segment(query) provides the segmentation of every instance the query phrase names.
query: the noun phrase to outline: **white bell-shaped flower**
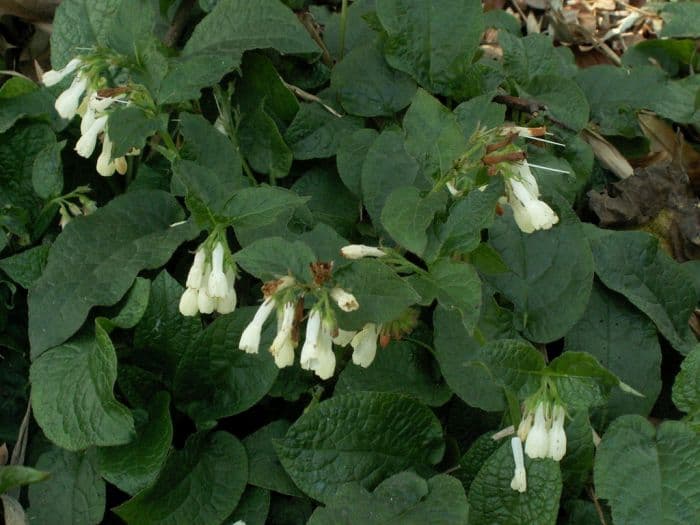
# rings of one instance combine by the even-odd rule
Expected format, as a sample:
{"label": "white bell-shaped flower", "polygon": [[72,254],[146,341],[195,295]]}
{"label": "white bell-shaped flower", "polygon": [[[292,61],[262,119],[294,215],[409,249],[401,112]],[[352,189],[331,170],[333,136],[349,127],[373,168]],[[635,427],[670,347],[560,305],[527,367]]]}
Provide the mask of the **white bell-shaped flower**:
{"label": "white bell-shaped flower", "polygon": [[112,176],[116,169],[115,163],[111,160],[112,150],[112,143],[107,132],[105,133],[103,139],[103,147],[101,153],[98,157],[96,167],[97,172],[102,176]]}
{"label": "white bell-shaped flower", "polygon": [[352,340],[357,333],[357,331],[347,331],[342,329],[338,329],[338,333],[333,339],[333,344],[338,346],[343,347],[347,346]]}
{"label": "white bell-shaped flower", "polygon": [[358,259],[366,257],[381,257],[387,254],[379,248],[363,245],[354,245],[348,245],[341,248],[341,255],[348,259]]}
{"label": "white bell-shaped flower", "polygon": [[542,401],[536,407],[534,419],[534,423],[528,434],[525,446],[525,453],[531,458],[546,458],[549,452],[549,430],[547,427],[546,410],[547,408]]}
{"label": "white bell-shaped flower", "polygon": [[353,338],[350,344],[353,348],[352,360],[354,364],[358,365],[365,368],[371,365],[376,355],[377,348],[378,326],[373,323],[367,323]]}
{"label": "white bell-shaped flower", "polygon": [[184,316],[192,316],[196,315],[199,311],[198,304],[198,290],[191,288],[187,288],[180,298],[179,307],[180,313]]}
{"label": "white bell-shaped flower", "polygon": [[275,301],[270,297],[263,302],[256,312],[252,321],[245,328],[241,336],[238,347],[247,353],[258,353],[260,343],[262,328],[275,307]]}
{"label": "white bell-shaped flower", "polygon": [[300,362],[301,367],[306,370],[310,370],[314,367],[319,354],[318,342],[321,326],[321,315],[319,309],[313,309],[310,313],[307,321],[304,345],[302,347]]}
{"label": "white bell-shaped flower", "polygon": [[218,298],[216,311],[222,314],[226,314],[231,313],[235,310],[237,302],[237,297],[234,286],[235,282],[235,274],[232,269],[227,269],[226,273],[227,287],[226,295],[222,298]]}
{"label": "white bell-shaped flower", "polygon": [[221,298],[225,296],[228,290],[228,285],[225,273],[223,268],[224,256],[224,248],[221,242],[217,242],[212,252],[212,269],[207,283],[208,294],[212,297],[217,298]]}
{"label": "white bell-shaped flower", "polygon": [[90,127],[80,138],[76,144],[75,151],[81,156],[88,159],[94,151],[96,145],[97,137],[104,129],[107,123],[108,116],[103,116],[96,119],[95,120]]}
{"label": "white bell-shaped flower", "polygon": [[335,301],[340,309],[346,312],[351,312],[356,310],[360,307],[354,295],[348,292],[343,289],[338,287],[334,287],[330,293],[331,298]]}
{"label": "white bell-shaped flower", "polygon": [[525,469],[522,442],[519,437],[513,437],[511,440],[511,444],[515,466],[514,475],[510,485],[513,490],[523,493],[527,490],[526,470]]}
{"label": "white bell-shaped flower", "polygon": [[516,223],[521,230],[526,233],[531,233],[537,230],[543,230],[550,229],[554,224],[558,223],[559,219],[555,212],[547,204],[531,194],[529,189],[521,182],[511,178],[506,181],[506,187],[508,195],[508,201],[513,210],[514,216]]}
{"label": "white bell-shaped flower", "polygon": [[94,122],[97,117],[97,115],[92,103],[91,102],[97,98],[97,93],[98,92],[94,91],[89,95],[88,102],[86,105],[85,111],[82,116],[80,127],[81,134],[85,134],[90,127]]}
{"label": "white bell-shaped flower", "polygon": [[72,119],[77,112],[81,97],[88,86],[88,79],[79,74],[78,74],[73,81],[70,87],[60,94],[55,103],[55,109],[62,118],[67,119]]}
{"label": "white bell-shaped flower", "polygon": [[[204,314],[212,314],[216,306],[216,298],[211,297],[208,293],[206,286],[201,286],[198,291],[198,303],[199,311]],[[211,265],[206,263],[203,278],[203,283],[207,283],[211,272]]]}
{"label": "white bell-shaped flower", "polygon": [[203,247],[200,246],[196,252],[194,258],[193,263],[189,271],[186,282],[186,286],[189,288],[199,289],[201,287],[203,275],[204,274],[206,259],[206,253]]}
{"label": "white bell-shaped flower", "polygon": [[564,456],[566,452],[567,442],[566,434],[564,429],[565,417],[565,411],[563,406],[556,404],[553,409],[552,420],[552,425],[549,434],[549,448],[548,457],[556,461],[560,461]]}
{"label": "white bell-shaped flower", "polygon": [[74,58],[67,63],[69,64],[58,70],[50,70],[43,73],[41,81],[44,85],[48,87],[52,86],[58,83],[66,77],[71,74],[79,68],[82,62],[79,58]]}
{"label": "white bell-shaped flower", "polygon": [[275,364],[280,368],[292,365],[294,360],[294,351],[293,330],[295,311],[295,305],[292,301],[284,305],[281,321],[279,324],[278,331],[269,350],[275,360]]}
{"label": "white bell-shaped flower", "polygon": [[313,368],[317,376],[324,380],[331,378],[334,373],[336,362],[336,358],[332,348],[332,327],[325,322],[322,322],[318,340],[317,342],[318,348],[318,356],[315,364]]}

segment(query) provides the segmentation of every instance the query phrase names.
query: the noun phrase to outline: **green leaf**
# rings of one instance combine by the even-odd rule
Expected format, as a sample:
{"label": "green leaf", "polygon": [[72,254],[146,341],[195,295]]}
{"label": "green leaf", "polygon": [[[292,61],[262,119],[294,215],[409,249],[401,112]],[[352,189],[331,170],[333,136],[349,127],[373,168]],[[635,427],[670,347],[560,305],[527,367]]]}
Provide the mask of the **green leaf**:
{"label": "green leaf", "polygon": [[194,237],[198,233],[190,224],[170,225],[182,220],[183,212],[173,197],[162,191],[128,192],[116,198],[89,216],[75,218],[52,245],[45,271],[29,292],[29,337],[34,358],[50,347],[62,343],[82,325],[91,306],[115,304],[130,287],[138,272],[144,269],[158,268],[168,260],[175,249],[183,242]]}
{"label": "green leaf", "polygon": [[45,482],[29,486],[28,497],[30,506],[27,513],[32,523],[49,523],[53,525],[96,525],[102,522],[106,501],[105,483],[99,476],[89,454],[72,452],[53,447],[38,458],[36,468],[52,473]]}
{"label": "green leaf", "polygon": [[461,319],[468,332],[472,333],[479,318],[482,296],[481,281],[476,271],[472,265],[444,258],[439,260],[431,266],[428,278],[434,290],[435,295],[440,305],[447,310],[453,310],[459,313]]}
{"label": "green leaf", "polygon": [[32,468],[19,465],[10,465],[8,466],[0,466],[0,494],[4,493],[13,488],[39,482],[45,480],[49,475],[49,473]]}
{"label": "green leaf", "polygon": [[453,112],[462,131],[463,136],[469,138],[480,126],[489,129],[502,125],[505,119],[506,106],[492,102],[493,94],[485,94],[473,98],[458,105]]}
{"label": "green leaf", "polygon": [[134,422],[130,411],[113,397],[113,389],[117,374],[117,363],[115,350],[106,332],[97,324],[95,337],[84,337],[52,349],[42,355],[32,363],[30,371],[31,397],[34,417],[46,436],[54,443],[69,450],[78,450],[93,446],[111,446],[129,443],[135,436]]}
{"label": "green leaf", "polygon": [[309,525],[353,525],[359,523],[370,525],[380,525],[388,523],[414,524],[429,523],[433,525],[466,525],[469,507],[464,491],[459,481],[449,475],[438,475],[426,481],[412,472],[403,472],[386,479],[371,494],[357,483],[350,483],[342,487],[326,506],[317,508],[309,521]]}
{"label": "green leaf", "polygon": [[396,129],[391,128],[383,130],[369,148],[361,169],[361,187],[363,203],[374,223],[379,224],[381,212],[390,193],[399,187],[412,185],[418,173],[419,167],[415,160],[408,154],[405,148],[402,133]]}
{"label": "green leaf", "polygon": [[273,179],[282,178],[288,175],[293,159],[293,152],[284,140],[276,123],[262,106],[244,115],[238,128],[239,141],[241,149],[251,168],[257,172],[270,175]]}
{"label": "green leaf", "polygon": [[648,414],[655,402],[661,389],[660,369],[661,365],[661,350],[658,340],[656,328],[649,319],[617,294],[609,291],[598,283],[594,283],[589,304],[581,320],[566,334],[565,347],[567,351],[587,352],[598,359],[601,364],[617,375],[620,379],[645,395],[645,397],[632,396],[617,389],[613,390],[607,403],[607,412],[612,418],[627,413]]}
{"label": "green leaf", "polygon": [[445,379],[452,390],[469,405],[489,411],[503,410],[507,406],[503,388],[507,388],[517,393],[522,392],[521,398],[535,390],[540,386],[540,376],[545,366],[542,354],[536,350],[527,342],[505,339],[498,339],[481,346],[469,335],[457,312],[449,312],[442,308],[436,308],[434,316],[434,336],[435,354]]}
{"label": "green leaf", "polygon": [[359,391],[390,392],[411,396],[430,406],[440,406],[448,401],[452,394],[442,379],[436,361],[426,349],[407,341],[393,341],[385,348],[379,348],[376,357],[371,366],[365,369],[355,365],[349,365],[341,372],[334,390],[335,395]]}
{"label": "green leaf", "polygon": [[531,34],[521,38],[506,32],[499,32],[499,42],[503,50],[503,66],[509,77],[525,88],[536,76],[547,75],[559,76],[566,78],[572,76],[577,72],[573,54],[567,47],[555,47],[551,37],[543,34]]}
{"label": "green leaf", "polygon": [[355,481],[370,490],[387,477],[406,469],[413,469],[420,473],[431,472],[432,468],[442,457],[444,449],[441,425],[428,408],[413,399],[394,394],[357,392],[334,397],[321,403],[301,416],[292,426],[284,439],[275,442],[276,450],[285,469],[297,486],[310,496],[325,503],[330,502],[344,483]]}
{"label": "green leaf", "polygon": [[593,258],[581,225],[578,219],[560,197],[554,203],[561,221],[551,229],[530,234],[524,233],[517,227],[510,215],[498,219],[489,231],[489,242],[499,253],[510,269],[508,273],[488,275],[487,280],[514,304],[516,320],[520,321],[525,335],[530,340],[544,343],[553,341],[564,336],[583,314],[587,305],[593,280]]}
{"label": "green leaf", "polygon": [[491,525],[497,523],[539,525],[552,525],[556,523],[562,486],[561,476],[558,463],[548,459],[542,460],[532,460],[525,455],[525,465],[527,477],[527,491],[523,493],[511,489],[510,483],[513,477],[515,467],[509,438],[497,451],[488,458],[472,483],[468,496],[471,508],[469,525]]}
{"label": "green leaf", "polygon": [[32,172],[32,184],[35,191],[40,198],[47,199],[60,195],[63,189],[63,177],[61,156],[61,152],[65,145],[66,141],[50,144],[45,147],[39,152],[34,161]]}
{"label": "green leaf", "polygon": [[604,403],[611,389],[619,384],[619,379],[600,364],[591,354],[584,352],[567,351],[552,361],[548,366],[545,372],[546,376],[552,378],[558,393],[567,408],[584,409],[592,405],[599,405]]}
{"label": "green leaf", "polygon": [[112,510],[130,525],[187,525],[195,523],[203,525],[218,525],[234,510],[245,488],[248,468],[245,450],[240,442],[233,436],[225,432],[215,432],[211,434],[199,433],[189,437],[183,449],[172,453],[154,484],[139,493],[131,499]]}
{"label": "green leaf", "polygon": [[440,193],[431,193],[424,197],[418,189],[412,186],[404,186],[394,190],[388,197],[381,213],[382,224],[387,231],[401,246],[418,255],[422,255],[428,243],[427,229],[431,224],[436,213],[445,207],[445,195]]}
{"label": "green leaf", "polygon": [[316,261],[316,256],[306,244],[299,241],[291,242],[279,237],[267,237],[253,242],[235,254],[236,263],[247,272],[264,281],[279,278],[290,274],[302,282],[310,282],[312,277],[309,265]]}
{"label": "green leaf", "polygon": [[614,522],[620,525],[643,523],[666,525],[694,522],[700,513],[700,436],[683,423],[674,421],[665,421],[657,429],[642,417],[635,415],[625,415],[615,420],[604,435],[596,453],[595,470],[595,483],[597,496],[609,501]]}
{"label": "green leaf", "polygon": [[329,13],[328,8],[324,6],[310,5],[309,9],[319,23],[324,26],[323,36],[324,41],[333,57],[339,58],[355,48],[362,45],[376,37],[376,33],[369,24],[368,18],[375,14],[375,0],[356,0],[349,4],[346,13],[344,49],[340,49],[341,20],[342,16],[340,12]]}
{"label": "green leaf", "polygon": [[6,273],[11,279],[26,289],[30,288],[40,277],[46,264],[50,247],[48,244],[43,244],[5,258],[0,260],[0,269]]}
{"label": "green leaf", "polygon": [[404,118],[403,125],[406,136],[406,150],[419,164],[421,173],[430,180],[431,178],[445,173],[452,168],[454,160],[460,156],[466,148],[467,142],[455,116],[435,98],[426,91],[419,88]]}
{"label": "green leaf", "polygon": [[238,104],[243,115],[257,111],[263,106],[264,112],[274,119],[276,123],[282,123],[287,124],[292,121],[300,107],[295,96],[285,84],[269,58],[262,53],[245,53],[241,68],[241,79],[237,82],[234,97]]}
{"label": "green leaf", "polygon": [[673,387],[673,402],[679,409],[687,413],[694,418],[699,419],[700,413],[700,348],[696,348],[690,352],[681,365],[681,370],[676,377]]}
{"label": "green leaf", "polygon": [[492,438],[493,432],[489,432],[478,437],[470,446],[464,455],[460,458],[459,465],[459,469],[455,470],[454,475],[460,480],[467,491],[468,491],[472,483],[482,466],[495,451],[501,446],[501,442]]}
{"label": "green leaf", "polygon": [[303,205],[308,199],[300,197],[293,192],[284,188],[267,186],[256,186],[238,190],[227,202],[222,213],[226,216],[227,220],[237,228],[250,228],[270,224],[278,217],[286,212]]}
{"label": "green leaf", "polygon": [[162,375],[169,385],[174,380],[176,368],[190,342],[201,329],[201,321],[195,317],[184,317],[179,311],[179,300],[185,289],[164,270],[151,283],[150,299],[146,311],[135,329],[134,336],[134,347],[143,351],[138,353],[138,360],[149,369]]}
{"label": "green leaf", "polygon": [[143,316],[149,303],[150,293],[150,280],[138,276],[129,290],[122,300],[115,306],[107,309],[106,316],[101,316],[96,318],[96,323],[99,323],[102,328],[109,333],[115,328],[128,329],[135,327],[139,322]]}
{"label": "green leaf", "polygon": [[680,353],[687,354],[697,341],[688,325],[688,321],[695,308],[698,299],[694,287],[686,285],[691,281],[684,268],[659,248],[657,239],[647,233],[631,231],[627,232],[612,232],[590,240],[595,260],[596,274],[607,287],[622,294],[653,321],[659,330]]}
{"label": "green leaf", "polygon": [[392,270],[379,261],[363,259],[355,261],[350,265],[335,274],[337,284],[346,290],[354,294],[360,306],[358,310],[350,313],[338,312],[338,320],[341,327],[347,330],[359,329],[366,323],[374,323],[379,324],[391,321],[400,316],[406,308],[416,303],[421,299],[406,281],[397,276]]}
{"label": "green leaf", "polygon": [[588,124],[590,108],[584,93],[576,83],[569,78],[553,75],[541,75],[533,78],[522,92],[524,96],[529,97],[546,106],[544,114],[562,123],[574,131],[579,131]]}
{"label": "green leaf", "polygon": [[664,24],[659,36],[666,38],[700,38],[700,5],[690,2],[680,2],[682,3],[664,4],[661,11],[664,22]]}
{"label": "green leaf", "polygon": [[202,116],[183,112],[180,116],[181,133],[185,139],[185,150],[188,160],[194,160],[198,165],[209,169],[217,175],[217,186],[207,188],[208,192],[202,192],[203,196],[215,195],[217,191],[224,194],[219,196],[224,200],[232,190],[247,186],[248,182],[243,176],[242,171],[241,157],[235,146],[227,136],[219,131]]}
{"label": "green leaf", "polygon": [[592,434],[592,429],[586,409],[573,413],[571,420],[567,421],[565,430],[567,437],[567,447],[565,456],[560,463],[564,487],[564,499],[570,499],[569,496],[579,495],[589,481],[593,465],[595,450]]}
{"label": "green leaf", "polygon": [[[230,314],[218,318],[190,344],[179,363],[174,383],[175,400],[178,408],[199,423],[208,422],[242,412],[256,404],[270,389],[276,378],[278,371],[268,351],[264,350],[257,354],[248,354],[236,348],[241,335],[252,316],[252,308],[241,308]],[[264,339],[261,348],[266,348]]]}
{"label": "green leaf", "polygon": [[362,195],[361,186],[361,177],[363,164],[369,149],[376,139],[379,133],[376,130],[368,128],[363,128],[348,136],[338,149],[336,158],[337,168],[341,179],[345,185],[354,195],[358,197]]}
{"label": "green leaf", "polygon": [[284,137],[286,142],[291,148],[294,154],[294,158],[301,160],[330,157],[335,155],[340,146],[349,136],[362,127],[363,121],[359,117],[347,116],[339,117],[331,113],[320,104],[312,103],[303,103],[294,119],[285,133]]}
{"label": "green leaf", "polygon": [[167,125],[167,115],[163,114],[153,116],[147,113],[141,108],[130,106],[123,108],[118,108],[109,114],[108,129],[109,137],[113,144],[112,158],[117,158],[123,156],[131,149],[142,149],[146,144],[146,140],[157,132],[165,129]]}
{"label": "green leaf", "polygon": [[3,133],[9,129],[19,120],[26,117],[42,120],[48,120],[55,129],[61,129],[61,120],[54,108],[55,99],[49,90],[39,88],[35,83],[23,77],[10,77],[0,88],[0,125],[0,133]]}
{"label": "green leaf", "polygon": [[98,448],[96,452],[99,466],[99,470],[102,477],[128,494],[133,495],[149,486],[155,479],[165,462],[170,449],[173,433],[173,429],[169,413],[170,397],[166,392],[160,392],[151,401],[148,412],[148,418],[137,425],[137,436],[133,442],[122,446]]}
{"label": "green leaf", "polygon": [[249,461],[248,483],[276,492],[292,496],[300,497],[304,494],[296,487],[282,466],[274,449],[273,440],[284,438],[291,424],[284,420],[277,420],[261,428],[244,439],[243,442]]}
{"label": "green leaf", "polygon": [[150,44],[155,29],[156,21],[155,5],[153,3],[135,2],[131,0],[122,0],[115,13],[109,17],[110,24],[106,31],[104,42],[99,42],[117,53],[138,59],[146,46]]}
{"label": "green leaf", "polygon": [[223,525],[235,525],[237,521],[242,521],[248,525],[265,525],[270,507],[271,498],[270,491],[250,485],[248,485],[240,499],[237,507],[226,520],[224,520]]}
{"label": "green leaf", "polygon": [[112,19],[123,0],[69,0],[64,2],[56,9],[53,22],[53,29],[51,33],[51,63],[55,69],[65,66],[72,58],[85,52],[85,48],[91,48],[98,44],[106,44],[106,36],[111,27]]}
{"label": "green leaf", "polygon": [[377,15],[388,36],[385,45],[385,53],[387,61],[393,68],[409,73],[426,89],[446,96],[459,96],[463,89],[464,78],[478,47],[481,35],[484,29],[481,3],[475,0],[453,0],[439,4],[423,2],[419,0],[377,0]]}
{"label": "green leaf", "polygon": [[385,116],[390,116],[408,106],[416,90],[416,84],[409,76],[402,72],[391,69],[386,62],[376,42],[369,42],[361,47],[357,47],[343,58],[333,69],[331,75],[331,87],[337,91],[337,95],[341,105],[350,114],[366,117]]}

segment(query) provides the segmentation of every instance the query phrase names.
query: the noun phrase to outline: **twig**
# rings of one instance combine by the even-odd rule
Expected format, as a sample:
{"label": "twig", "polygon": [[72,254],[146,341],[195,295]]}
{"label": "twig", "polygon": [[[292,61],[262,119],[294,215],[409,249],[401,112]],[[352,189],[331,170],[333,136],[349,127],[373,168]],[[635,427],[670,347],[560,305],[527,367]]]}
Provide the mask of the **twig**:
{"label": "twig", "polygon": [[281,79],[284,85],[289,89],[297,96],[302,99],[307,101],[319,103],[321,105],[329,112],[338,118],[342,118],[343,116],[331,107],[326,104],[317,96],[307,92],[300,88],[294,85],[288,83],[282,79]]}
{"label": "twig", "polygon": [[607,525],[604,513],[599,501],[592,487],[588,487],[588,493],[596,509],[601,525]]}
{"label": "twig", "polygon": [[177,42],[189,18],[190,11],[194,6],[197,0],[183,0],[176,12],[173,18],[173,20],[164,38],[164,44],[168,47],[173,47]]}
{"label": "twig", "polygon": [[329,67],[333,67],[333,59],[325,43],[319,33],[315,22],[311,14],[307,12],[303,13],[299,13],[297,16],[300,21],[316,44],[322,49],[322,55],[321,59],[324,64]]}
{"label": "twig", "polygon": [[[540,110],[546,110],[547,106],[537,101],[504,94],[494,96],[493,100],[494,102],[501,103],[519,110],[532,114],[533,116],[537,116]],[[551,115],[547,115],[547,118],[552,122],[563,128],[574,131],[571,127]]]}

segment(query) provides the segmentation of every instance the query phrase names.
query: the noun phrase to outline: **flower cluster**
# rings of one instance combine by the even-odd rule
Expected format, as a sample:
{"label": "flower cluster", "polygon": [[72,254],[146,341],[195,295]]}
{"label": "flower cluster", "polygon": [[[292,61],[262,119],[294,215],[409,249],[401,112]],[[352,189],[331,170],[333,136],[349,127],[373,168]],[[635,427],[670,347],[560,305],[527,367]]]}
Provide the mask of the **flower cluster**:
{"label": "flower cluster", "polygon": [[[80,205],[70,201],[65,197],[61,198],[59,202],[59,214],[60,216],[59,225],[62,229],[76,217],[81,216],[86,216],[92,214],[97,208],[95,201],[79,193],[76,196],[80,204]],[[84,188],[79,188],[75,191],[80,191]]]}
{"label": "flower cluster", "polygon": [[205,314],[209,314],[215,311],[222,314],[227,314],[234,311],[237,301],[234,285],[236,276],[235,266],[232,261],[228,246],[220,240],[213,242],[209,238],[197,250],[186,281],[186,289],[181,297],[179,305],[180,312],[186,316],[192,316],[199,312]]}
{"label": "flower cluster", "polygon": [[545,401],[541,401],[536,404],[534,411],[528,410],[520,422],[517,432],[519,438],[525,442],[525,453],[531,458],[550,458],[558,462],[565,456],[567,441],[564,425],[566,414],[564,407],[557,403],[552,404]]}
{"label": "flower cluster", "polygon": [[[75,150],[80,156],[87,158],[91,157],[95,149],[98,138],[102,134],[102,150],[97,160],[96,167],[97,172],[103,176],[110,176],[117,172],[123,175],[127,170],[127,163],[125,157],[112,158],[113,145],[108,133],[108,109],[115,103],[129,104],[124,93],[120,93],[113,96],[101,96],[99,91],[95,88],[96,81],[92,80],[89,74],[87,65],[81,58],[73,58],[63,69],[46,71],[42,78],[44,85],[51,86],[56,84],[71,74],[76,73],[71,85],[58,96],[55,103],[56,110],[62,118],[71,119],[78,113],[83,117],[80,125],[81,136],[75,146]],[[128,154],[139,154],[136,150]]]}
{"label": "flower cluster", "polygon": [[507,201],[513,210],[516,223],[521,230],[526,233],[531,233],[537,230],[544,230],[549,229],[560,220],[548,204],[539,199],[540,195],[538,184],[527,162],[523,161],[514,164],[515,170],[505,181]]}

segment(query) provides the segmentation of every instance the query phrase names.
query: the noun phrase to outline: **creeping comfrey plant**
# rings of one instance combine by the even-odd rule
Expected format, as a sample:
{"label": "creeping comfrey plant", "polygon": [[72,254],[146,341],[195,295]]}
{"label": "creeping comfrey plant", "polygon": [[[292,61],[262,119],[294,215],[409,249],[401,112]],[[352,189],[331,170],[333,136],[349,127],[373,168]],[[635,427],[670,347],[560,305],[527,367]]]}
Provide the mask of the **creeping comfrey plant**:
{"label": "creeping comfrey plant", "polygon": [[[438,525],[609,523],[690,523],[700,514],[699,353],[690,321],[697,307],[696,266],[675,261],[666,251],[690,235],[682,257],[693,255],[691,219],[673,224],[671,242],[663,236],[665,224],[696,208],[685,185],[697,97],[687,45],[692,1],[647,6],[634,15],[644,18],[655,9],[685,12],[657,39],[631,45],[618,66],[577,67],[571,41],[559,46],[552,27],[527,37],[509,13],[484,12],[479,0],[377,0],[371,1],[211,0],[207,1],[61,0],[52,25],[50,64],[39,59],[36,79],[0,76],[0,489],[5,522],[48,524],[209,525],[296,522],[317,525],[427,522]],[[687,134],[680,162],[617,181],[582,137],[596,136],[635,156],[635,166],[661,156],[643,151],[653,140],[641,134],[651,123]],[[662,211],[646,231],[602,228],[635,211],[634,194],[658,173],[674,175],[673,203],[662,192],[648,208]],[[553,4],[545,20],[558,20],[561,14]]]}

